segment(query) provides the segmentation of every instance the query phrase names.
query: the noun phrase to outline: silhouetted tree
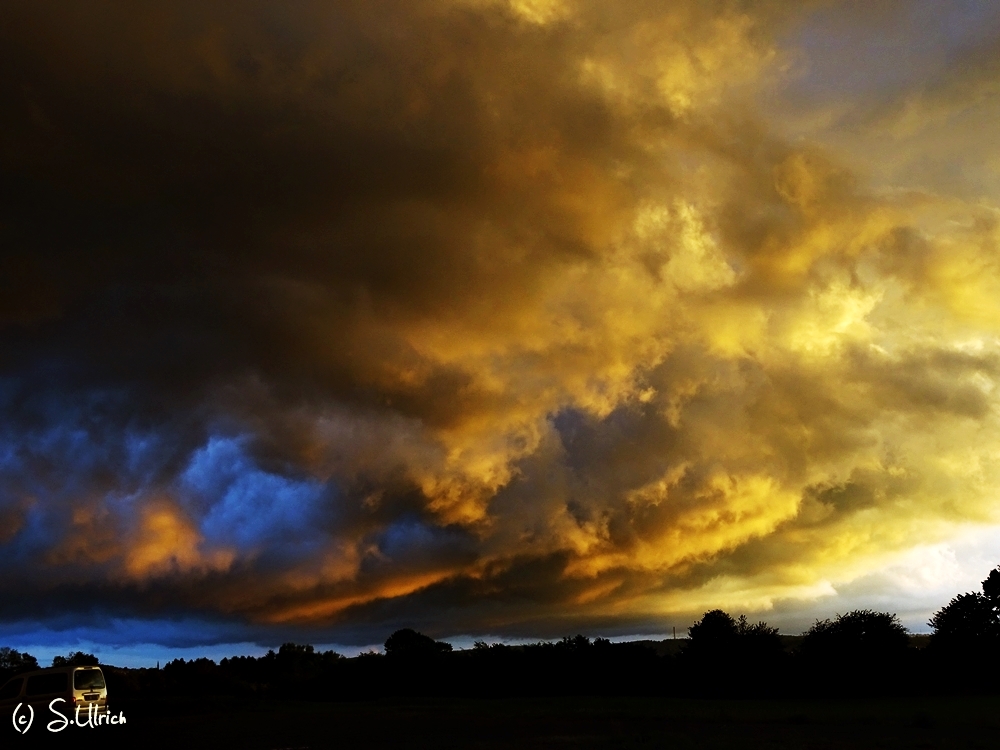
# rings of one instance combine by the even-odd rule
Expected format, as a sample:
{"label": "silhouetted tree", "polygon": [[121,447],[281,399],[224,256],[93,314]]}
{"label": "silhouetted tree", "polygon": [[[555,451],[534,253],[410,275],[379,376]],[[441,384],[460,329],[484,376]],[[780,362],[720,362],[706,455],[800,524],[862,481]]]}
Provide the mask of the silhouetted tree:
{"label": "silhouetted tree", "polygon": [[384,643],[386,656],[428,656],[453,651],[450,643],[436,641],[428,636],[408,628],[394,631]]}
{"label": "silhouetted tree", "polygon": [[935,671],[933,679],[939,688],[949,692],[988,689],[995,689],[994,678],[1000,657],[1000,568],[995,568],[982,582],[982,592],[972,592],[958,595],[933,615],[928,624],[934,629],[928,650],[929,668]]}
{"label": "silhouetted tree", "polygon": [[314,647],[310,644],[300,645],[290,642],[281,645],[277,654],[279,658],[296,659],[307,659],[315,653]]}
{"label": "silhouetted tree", "polygon": [[861,695],[884,694],[909,690],[913,683],[913,657],[906,628],[901,624],[895,614],[861,609],[838,615],[835,619],[818,621],[805,633],[799,649],[801,660],[799,664],[801,684],[804,688],[824,694],[845,695]]}
{"label": "silhouetted tree", "polygon": [[702,619],[689,628],[689,651],[708,654],[714,653],[728,658],[736,654],[765,653],[776,654],[784,650],[778,630],[761,621],[752,625],[744,614],[736,620],[724,611],[716,609],[705,613]]}
{"label": "silhouetted tree", "polygon": [[[931,647],[937,650],[972,652],[994,649],[1000,634],[1000,625],[993,603],[983,594],[974,592],[958,595],[933,615],[928,624],[933,628]],[[997,572],[993,570],[991,577]]]}
{"label": "silhouetted tree", "polygon": [[568,651],[576,653],[583,653],[588,651],[592,645],[589,638],[580,634],[573,637],[563,637],[561,641],[555,645],[557,648],[564,651]]}
{"label": "silhouetted tree", "polygon": [[997,568],[993,569],[982,583],[983,595],[995,606],[1000,602],[1000,565]]}
{"label": "silhouetted tree", "polygon": [[95,655],[79,651],[71,652],[65,657],[61,656],[54,656],[52,663],[52,667],[65,666],[95,666],[99,665],[99,660]]}
{"label": "silhouetted tree", "polygon": [[778,630],[761,621],[752,625],[744,614],[735,619],[723,610],[716,609],[705,613],[701,619],[689,628],[689,639],[682,649],[679,662],[680,667],[689,671],[685,678],[696,692],[712,695],[736,694],[749,695],[773,694],[781,683],[781,674],[788,660]]}
{"label": "silhouetted tree", "polygon": [[736,630],[738,647],[741,653],[746,657],[758,660],[770,660],[779,658],[784,655],[784,645],[777,628],[768,626],[766,622],[760,621],[751,625],[744,614],[736,620]]}
{"label": "silhouetted tree", "polygon": [[806,632],[801,648],[805,655],[835,658],[855,657],[878,658],[897,656],[908,648],[909,636],[895,614],[863,609],[839,615],[833,620],[818,621]]}
{"label": "silhouetted tree", "polygon": [[936,612],[928,623],[934,630],[931,640],[932,651],[995,656],[1000,652],[1000,566],[990,572],[982,584],[982,593],[974,592],[958,595],[940,610]]}
{"label": "silhouetted tree", "polygon": [[13,674],[38,669],[39,665],[35,657],[25,652],[23,653],[8,647],[2,647],[0,650],[0,681]]}
{"label": "silhouetted tree", "polygon": [[717,609],[706,612],[701,619],[688,629],[689,641],[687,651],[699,654],[715,654],[722,655],[729,652],[734,648],[739,632],[737,622],[727,613],[721,609]]}

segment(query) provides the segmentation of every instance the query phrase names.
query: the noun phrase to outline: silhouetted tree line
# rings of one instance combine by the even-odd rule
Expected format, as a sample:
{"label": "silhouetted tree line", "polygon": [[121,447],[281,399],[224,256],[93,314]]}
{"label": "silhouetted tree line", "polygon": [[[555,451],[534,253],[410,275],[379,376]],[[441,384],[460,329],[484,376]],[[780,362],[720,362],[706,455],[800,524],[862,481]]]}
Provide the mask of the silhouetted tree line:
{"label": "silhouetted tree line", "polygon": [[[312,646],[287,643],[261,657],[236,656],[217,663],[206,658],[170,661],[161,669],[130,669],[104,666],[112,696],[121,701],[151,702],[175,696],[187,699],[210,696],[357,700],[411,696],[493,697],[592,694],[612,695],[729,696],[840,696],[997,691],[991,676],[1000,656],[1000,571],[997,567],[982,584],[982,591],[957,595],[928,622],[933,629],[928,648],[917,649],[895,615],[864,609],[817,622],[801,637],[790,638],[763,622],[754,623],[718,609],[708,612],[688,630],[688,639],[670,644],[646,642],[619,643],[579,636],[520,646],[478,642],[470,650],[454,651],[451,645],[409,629],[396,630],[385,642],[384,654],[372,652],[348,659],[332,651],[316,651]],[[5,647],[0,650],[0,677],[39,668],[35,657]],[[93,655],[78,652],[54,658],[53,665],[98,663]]]}
{"label": "silhouetted tree line", "polygon": [[34,656],[3,646],[0,650],[0,682],[4,682],[11,676],[18,673],[34,670],[39,668],[37,660]]}
{"label": "silhouetted tree line", "polygon": [[[30,654],[17,651],[8,647],[1,647],[0,652],[0,685],[12,676],[19,673],[37,670],[40,666],[36,658]],[[98,665],[99,661],[96,656],[79,651],[64,656],[58,655],[54,658],[51,666],[90,665]]]}

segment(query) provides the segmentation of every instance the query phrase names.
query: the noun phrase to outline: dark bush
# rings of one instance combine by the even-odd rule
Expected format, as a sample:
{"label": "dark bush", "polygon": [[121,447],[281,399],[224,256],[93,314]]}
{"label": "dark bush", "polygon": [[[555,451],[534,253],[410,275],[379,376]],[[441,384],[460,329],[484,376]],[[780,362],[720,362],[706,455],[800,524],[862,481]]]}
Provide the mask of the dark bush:
{"label": "dark bush", "polygon": [[838,659],[847,658],[862,658],[866,659],[898,656],[909,647],[909,636],[895,614],[863,609],[839,615],[833,620],[817,621],[806,633],[801,646],[803,653],[810,656]]}

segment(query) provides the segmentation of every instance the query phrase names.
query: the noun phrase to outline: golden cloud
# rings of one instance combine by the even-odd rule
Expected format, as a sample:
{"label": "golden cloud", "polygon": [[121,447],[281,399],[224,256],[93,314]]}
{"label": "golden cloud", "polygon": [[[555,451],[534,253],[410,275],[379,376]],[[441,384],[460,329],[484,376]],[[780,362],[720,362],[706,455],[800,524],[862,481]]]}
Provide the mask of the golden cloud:
{"label": "golden cloud", "polygon": [[158,500],[148,503],[140,510],[138,526],[124,554],[124,568],[127,575],[139,579],[176,574],[201,574],[213,570],[226,570],[233,560],[233,552],[226,550],[204,551],[201,536],[191,522],[171,503],[165,500]]}

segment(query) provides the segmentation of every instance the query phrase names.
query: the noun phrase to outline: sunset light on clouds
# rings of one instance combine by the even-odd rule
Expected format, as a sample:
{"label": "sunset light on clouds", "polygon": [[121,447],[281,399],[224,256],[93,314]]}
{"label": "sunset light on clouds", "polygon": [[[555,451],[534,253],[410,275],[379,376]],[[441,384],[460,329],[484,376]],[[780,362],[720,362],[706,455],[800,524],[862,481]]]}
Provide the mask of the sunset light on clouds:
{"label": "sunset light on clouds", "polygon": [[1000,148],[1000,5],[982,0],[781,1],[393,0],[280,3],[71,3],[52,7],[10,0],[0,14],[0,423],[0,633],[6,643],[177,648],[291,640],[352,645],[379,643],[397,627],[411,626],[437,637],[547,638],[578,632],[612,636],[680,630],[714,606],[761,617],[791,633],[856,606],[879,606],[920,632],[932,612],[1000,562]]}

